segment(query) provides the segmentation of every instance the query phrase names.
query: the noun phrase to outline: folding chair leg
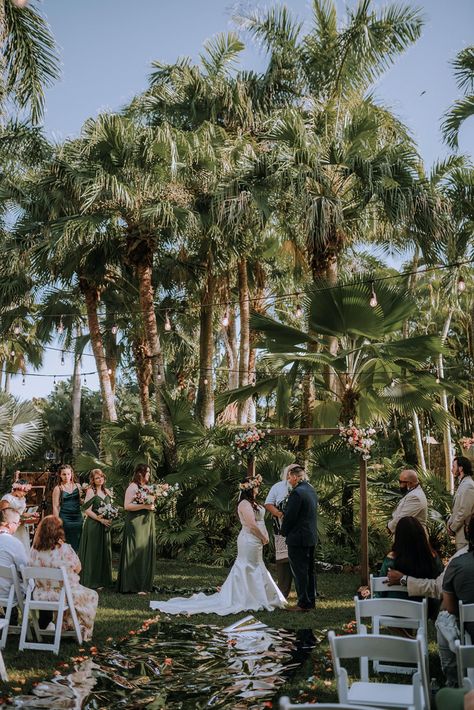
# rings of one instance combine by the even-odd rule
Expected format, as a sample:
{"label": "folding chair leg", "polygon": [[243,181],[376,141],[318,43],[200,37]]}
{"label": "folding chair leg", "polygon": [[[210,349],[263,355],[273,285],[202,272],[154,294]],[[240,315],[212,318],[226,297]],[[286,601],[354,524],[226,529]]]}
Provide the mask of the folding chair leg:
{"label": "folding chair leg", "polygon": [[19,644],[19,649],[20,651],[24,650],[27,630],[29,625],[29,620],[30,606],[29,599],[28,595],[24,602],[23,613]]}
{"label": "folding chair leg", "polygon": [[59,652],[61,637],[62,626],[64,613],[64,608],[61,604],[57,614],[55,634],[53,652],[57,655]]}
{"label": "folding chair leg", "polygon": [[[6,669],[1,651],[0,652],[0,676],[3,681],[8,682],[8,675]],[[8,629],[8,625],[6,628]]]}

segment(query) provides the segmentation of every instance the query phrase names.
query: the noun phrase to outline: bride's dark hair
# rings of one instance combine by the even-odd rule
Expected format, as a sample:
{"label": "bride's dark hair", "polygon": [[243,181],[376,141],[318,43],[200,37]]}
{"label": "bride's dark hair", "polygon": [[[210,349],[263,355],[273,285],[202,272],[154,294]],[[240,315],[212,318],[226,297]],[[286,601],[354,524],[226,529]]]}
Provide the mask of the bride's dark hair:
{"label": "bride's dark hair", "polygon": [[[237,506],[241,501],[245,500],[249,501],[254,509],[257,510],[258,506],[255,499],[256,491],[256,487],[250,487],[252,488],[242,489],[241,488]],[[249,481],[246,477],[241,483],[245,483]]]}

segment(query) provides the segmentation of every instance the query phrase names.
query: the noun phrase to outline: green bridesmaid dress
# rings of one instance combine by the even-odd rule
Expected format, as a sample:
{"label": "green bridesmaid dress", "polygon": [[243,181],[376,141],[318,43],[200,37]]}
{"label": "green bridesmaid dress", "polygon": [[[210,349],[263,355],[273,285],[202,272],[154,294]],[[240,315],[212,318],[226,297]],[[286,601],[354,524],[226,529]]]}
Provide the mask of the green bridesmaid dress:
{"label": "green bridesmaid dress", "polygon": [[77,487],[75,487],[72,493],[62,490],[60,494],[61,501],[60,505],[59,516],[62,520],[65,534],[66,542],[72,546],[75,552],[78,552],[83,524],[83,518],[80,507],[80,495]]}
{"label": "green bridesmaid dress", "polygon": [[[110,529],[86,515],[81,537],[80,545],[78,554],[82,565],[80,577],[81,584],[89,588],[110,587],[112,583],[112,557]],[[98,511],[101,506],[107,503],[112,503],[109,494],[102,498],[96,494],[82,506],[84,511],[90,508],[95,514],[99,515]]]}
{"label": "green bridesmaid dress", "polygon": [[122,593],[128,593],[147,592],[152,590],[155,573],[156,544],[155,535],[155,516],[153,511],[145,510],[138,511],[126,511],[117,583],[118,591]]}

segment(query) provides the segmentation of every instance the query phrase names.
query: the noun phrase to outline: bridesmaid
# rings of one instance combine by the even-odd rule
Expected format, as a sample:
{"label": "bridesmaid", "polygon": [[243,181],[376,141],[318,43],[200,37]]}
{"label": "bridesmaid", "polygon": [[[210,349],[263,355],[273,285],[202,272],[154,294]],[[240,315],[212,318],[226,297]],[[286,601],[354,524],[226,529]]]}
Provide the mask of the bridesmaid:
{"label": "bridesmaid", "polygon": [[83,519],[80,507],[81,503],[79,485],[75,480],[73,469],[70,465],[62,464],[58,470],[59,482],[53,490],[52,496],[53,514],[62,520],[65,534],[66,542],[72,546],[75,552],[78,552],[83,522]]}
{"label": "bridesmaid", "polygon": [[81,537],[78,555],[82,564],[80,580],[85,587],[95,589],[112,586],[112,557],[110,527],[112,521],[103,518],[98,511],[101,506],[112,502],[112,496],[110,492],[105,486],[105,475],[101,469],[93,469],[90,473],[90,484],[82,507],[85,512],[85,521]]}
{"label": "bridesmaid", "polygon": [[155,533],[154,503],[141,503],[137,500],[143,495],[147,495],[146,485],[150,479],[150,468],[145,464],[141,464],[136,467],[134,475],[125,493],[124,508],[126,512],[117,583],[119,592],[145,594],[152,590],[155,571],[156,546]]}

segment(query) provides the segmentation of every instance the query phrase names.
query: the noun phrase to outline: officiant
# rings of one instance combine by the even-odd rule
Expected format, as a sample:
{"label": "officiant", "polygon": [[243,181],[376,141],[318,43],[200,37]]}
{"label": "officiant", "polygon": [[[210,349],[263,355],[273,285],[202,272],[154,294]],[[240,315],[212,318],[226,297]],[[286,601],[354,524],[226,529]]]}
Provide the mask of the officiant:
{"label": "officiant", "polygon": [[291,591],[292,581],[292,575],[288,557],[288,549],[284,538],[281,534],[281,526],[286,502],[290,491],[290,487],[288,481],[289,474],[293,468],[297,467],[297,464],[291,464],[283,469],[280,480],[272,486],[265,500],[264,507],[272,516],[274,539],[277,576],[277,583],[280,590],[287,599]]}

